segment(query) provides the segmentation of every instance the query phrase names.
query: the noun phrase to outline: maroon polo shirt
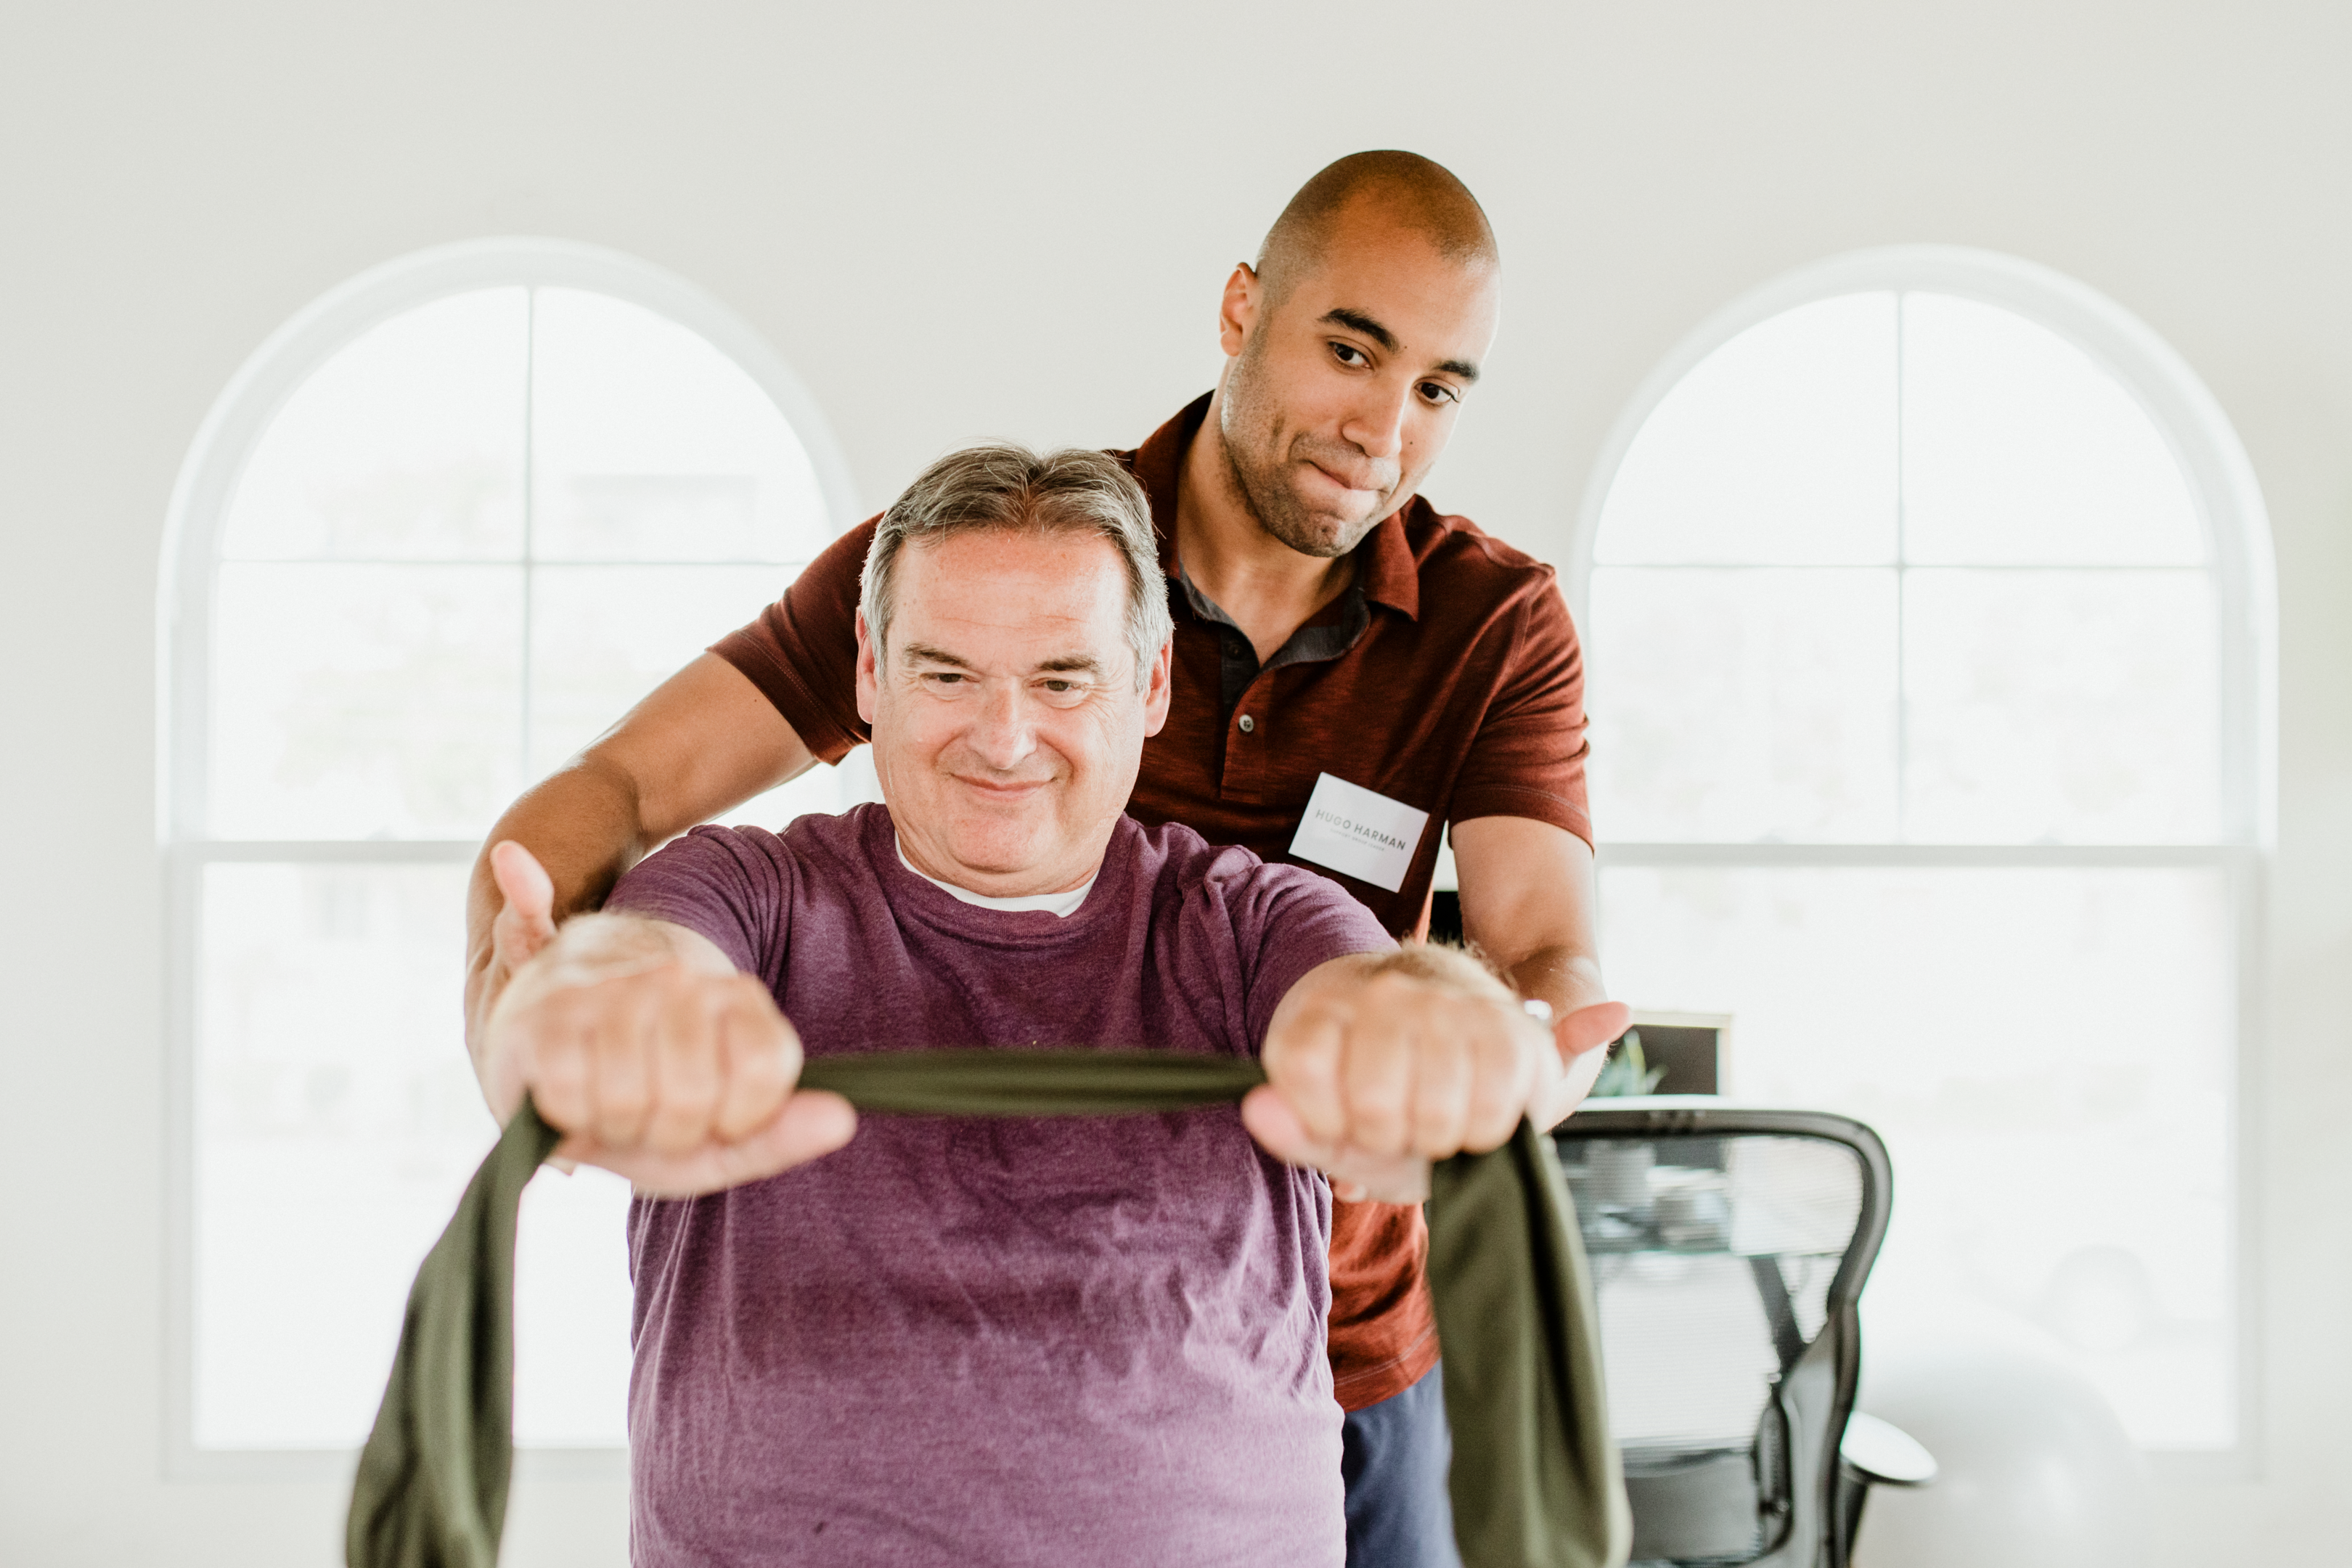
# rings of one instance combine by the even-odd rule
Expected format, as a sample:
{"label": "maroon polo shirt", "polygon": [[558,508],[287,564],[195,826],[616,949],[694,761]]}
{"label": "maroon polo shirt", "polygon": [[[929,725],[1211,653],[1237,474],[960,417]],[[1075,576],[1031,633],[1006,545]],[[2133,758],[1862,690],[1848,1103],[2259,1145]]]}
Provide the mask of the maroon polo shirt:
{"label": "maroon polo shirt", "polygon": [[[1147,742],[1129,813],[1148,826],[1180,821],[1213,842],[1242,845],[1270,863],[1301,864],[1339,883],[1400,938],[1424,927],[1441,824],[1503,815],[1548,822],[1589,841],[1580,648],[1551,569],[1418,498],[1375,526],[1356,549],[1354,583],[1261,666],[1245,639],[1183,574],[1175,546],[1178,492],[1185,455],[1209,408],[1204,395],[1121,459],[1150,497],[1175,626],[1173,697],[1167,725]],[[855,704],[855,625],[860,574],[875,525],[870,520],[832,543],[759,618],[712,648],[761,689],[814,752],[831,763],[870,737]],[[1422,1268],[1427,1237],[1418,1205],[1339,1204],[1332,1223],[1330,1340],[1335,1392],[1346,1408],[1359,1409],[1408,1388],[1436,1363],[1438,1349]],[[1392,891],[1288,853],[1309,797],[1323,773],[1429,813],[1401,887]]]}

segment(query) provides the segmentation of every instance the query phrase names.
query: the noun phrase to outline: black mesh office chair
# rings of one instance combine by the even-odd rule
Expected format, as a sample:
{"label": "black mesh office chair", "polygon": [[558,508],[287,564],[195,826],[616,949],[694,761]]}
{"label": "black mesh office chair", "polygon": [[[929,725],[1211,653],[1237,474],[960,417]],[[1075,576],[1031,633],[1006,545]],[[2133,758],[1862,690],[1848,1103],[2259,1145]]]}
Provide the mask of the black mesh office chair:
{"label": "black mesh office chair", "polygon": [[1636,1564],[1845,1568],[1866,1489],[1873,1482],[1919,1485],[1933,1476],[1933,1460],[1895,1429],[1861,1416],[1849,1430],[1859,1366],[1858,1298],[1886,1230],[1891,1177],[1884,1144],[1866,1125],[1829,1113],[1744,1109],[1696,1096],[1592,1100],[1555,1134],[1593,1273],[1612,1425],[1622,1449]]}

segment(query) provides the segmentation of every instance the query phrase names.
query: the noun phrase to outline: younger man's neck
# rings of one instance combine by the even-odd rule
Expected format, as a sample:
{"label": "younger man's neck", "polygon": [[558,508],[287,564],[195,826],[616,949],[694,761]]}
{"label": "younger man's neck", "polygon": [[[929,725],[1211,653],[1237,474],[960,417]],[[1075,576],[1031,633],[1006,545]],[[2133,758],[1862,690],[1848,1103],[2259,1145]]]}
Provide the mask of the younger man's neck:
{"label": "younger man's neck", "polygon": [[1291,635],[1347,589],[1354,571],[1350,557],[1325,558],[1297,552],[1265,529],[1239,487],[1221,437],[1221,394],[1186,452],[1177,497],[1176,542],[1178,562],[1192,582],[1250,637],[1261,663],[1271,657]]}

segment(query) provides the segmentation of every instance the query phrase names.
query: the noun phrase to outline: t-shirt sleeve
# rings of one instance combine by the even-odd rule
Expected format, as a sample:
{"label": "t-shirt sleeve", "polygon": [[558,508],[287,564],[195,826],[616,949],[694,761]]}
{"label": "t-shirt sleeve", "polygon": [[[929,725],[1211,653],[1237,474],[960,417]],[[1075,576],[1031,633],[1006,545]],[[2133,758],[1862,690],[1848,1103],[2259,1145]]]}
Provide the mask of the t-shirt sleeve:
{"label": "t-shirt sleeve", "polygon": [[761,829],[699,826],[645,859],[622,877],[604,907],[605,910],[662,921],[688,928],[713,942],[739,970],[772,984],[782,971],[793,862],[773,836]]}
{"label": "t-shirt sleeve", "polygon": [[1249,1049],[1256,1055],[1276,1010],[1292,988],[1308,973],[1326,962],[1358,953],[1392,952],[1397,944],[1371,912],[1335,882],[1303,868],[1259,863],[1244,895],[1234,901],[1234,937],[1246,978],[1244,1006]]}
{"label": "t-shirt sleeve", "polygon": [[832,764],[871,736],[856,709],[856,618],[864,564],[878,517],[848,531],[813,560],[777,601],[766,607],[753,622],[724,637],[709,648],[756,685],[815,755]]}
{"label": "t-shirt sleeve", "polygon": [[1584,675],[1578,635],[1555,580],[1547,571],[1539,586],[1526,595],[1511,637],[1510,666],[1468,751],[1453,793],[1448,819],[1458,822],[1483,816],[1514,816],[1551,823],[1591,843],[1594,840],[1586,796],[1587,724],[1582,700]]}

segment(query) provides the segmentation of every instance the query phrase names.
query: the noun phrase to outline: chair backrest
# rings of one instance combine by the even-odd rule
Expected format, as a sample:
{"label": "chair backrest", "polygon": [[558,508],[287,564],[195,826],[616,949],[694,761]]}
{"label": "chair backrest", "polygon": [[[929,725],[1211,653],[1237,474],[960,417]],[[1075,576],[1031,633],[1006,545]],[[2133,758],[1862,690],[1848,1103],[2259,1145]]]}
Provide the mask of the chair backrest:
{"label": "chair backrest", "polygon": [[1892,1191],[1885,1145],[1867,1126],[1832,1113],[1744,1108],[1706,1096],[1590,1100],[1555,1133],[1593,1276],[1612,1425],[1622,1449],[1637,1563],[1815,1568],[1834,1560],[1837,1451],[1853,1404],[1860,1359],[1856,1303],[1885,1233]]}

